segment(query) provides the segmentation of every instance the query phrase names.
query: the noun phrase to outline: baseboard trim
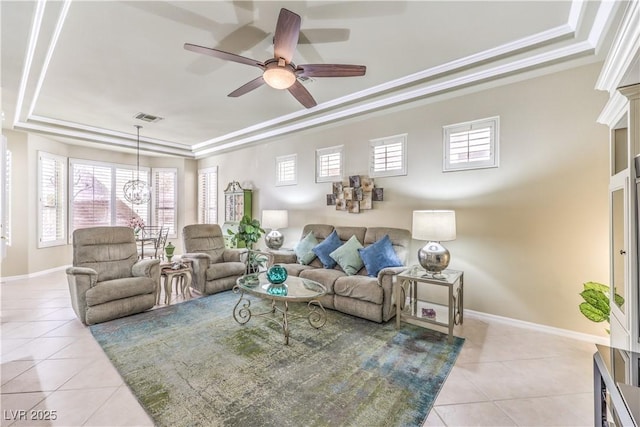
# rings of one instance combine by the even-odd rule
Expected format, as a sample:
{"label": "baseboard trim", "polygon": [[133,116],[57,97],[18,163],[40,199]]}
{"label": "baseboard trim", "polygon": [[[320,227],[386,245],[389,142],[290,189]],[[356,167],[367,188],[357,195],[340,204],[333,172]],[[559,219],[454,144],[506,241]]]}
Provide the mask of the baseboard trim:
{"label": "baseboard trim", "polygon": [[525,321],[471,310],[464,309],[464,315],[482,320],[489,320],[523,328],[574,339],[591,343],[609,346],[610,342],[608,338],[573,331]]}
{"label": "baseboard trim", "polygon": [[57,267],[51,269],[39,271],[34,273],[30,273],[25,275],[21,275],[4,277],[0,277],[0,283],[10,282],[13,281],[25,279],[33,278],[41,276],[55,272],[67,270],[65,269],[72,265],[64,265]]}

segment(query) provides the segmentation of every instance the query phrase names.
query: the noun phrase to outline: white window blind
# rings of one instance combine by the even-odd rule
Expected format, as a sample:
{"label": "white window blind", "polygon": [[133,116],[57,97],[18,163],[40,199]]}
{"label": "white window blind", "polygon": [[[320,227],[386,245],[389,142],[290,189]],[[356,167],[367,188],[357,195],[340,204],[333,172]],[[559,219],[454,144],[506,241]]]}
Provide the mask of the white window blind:
{"label": "white window blind", "polygon": [[0,237],[2,238],[4,245],[11,246],[11,191],[12,185],[11,181],[12,169],[12,154],[10,150],[6,149],[6,142],[3,135],[2,138],[2,153],[4,157],[2,164],[2,174],[0,177],[0,181],[2,184],[3,193],[0,202],[0,218],[1,224]]}
{"label": "white window blind", "polygon": [[316,182],[327,182],[342,178],[343,174],[343,146],[336,146],[316,150]]}
{"label": "white window blind", "polygon": [[70,184],[71,197],[70,204],[70,231],[80,228],[95,226],[105,226],[116,225],[127,226],[131,218],[138,216],[149,226],[149,204],[133,205],[124,198],[124,184],[131,179],[139,179],[148,183],[148,169],[141,169],[139,175],[135,167],[72,159],[70,168],[72,177]]}
{"label": "white window blind", "polygon": [[402,134],[388,137],[370,140],[370,160],[369,175],[372,177],[397,176],[407,174],[407,134]]}
{"label": "white window blind", "polygon": [[297,154],[281,156],[276,157],[276,186],[294,185],[297,184]]}
{"label": "white window blind", "polygon": [[177,197],[177,169],[173,168],[159,169],[152,169],[153,183],[153,206],[154,224],[160,226],[169,227],[169,236],[176,237],[177,221],[176,201]]}
{"label": "white window blind", "polygon": [[65,206],[66,168],[67,158],[43,152],[39,152],[38,155],[39,164],[38,169],[38,218],[39,222],[38,233],[38,247],[46,247],[66,244],[66,211]]}
{"label": "white window blind", "polygon": [[444,171],[451,171],[455,170],[497,167],[499,163],[498,148],[499,150],[499,117],[490,118],[443,127],[444,133]]}
{"label": "white window blind", "polygon": [[198,170],[198,223],[213,224],[217,223],[217,201],[218,197],[217,188],[217,167],[209,168]]}

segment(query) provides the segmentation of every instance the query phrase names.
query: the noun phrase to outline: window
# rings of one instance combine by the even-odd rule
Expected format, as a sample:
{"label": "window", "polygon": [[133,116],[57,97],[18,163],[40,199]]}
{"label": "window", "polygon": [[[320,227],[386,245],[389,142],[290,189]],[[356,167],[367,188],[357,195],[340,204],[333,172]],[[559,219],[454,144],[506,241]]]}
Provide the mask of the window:
{"label": "window", "polygon": [[217,167],[203,169],[198,171],[198,223],[213,224],[217,223]]}
{"label": "window", "polygon": [[38,246],[39,248],[66,244],[66,201],[65,197],[66,177],[66,158],[42,152],[38,152]]}
{"label": "window", "polygon": [[443,171],[449,171],[495,167],[499,166],[499,117],[490,118],[443,127],[444,135],[444,148]]}
{"label": "window", "polygon": [[153,209],[153,223],[158,226],[169,227],[169,236],[176,237],[177,222],[176,201],[177,195],[176,191],[177,187],[177,169],[173,168],[152,169],[153,183],[152,193]]}
{"label": "window", "polygon": [[289,155],[276,157],[276,186],[294,185],[297,184],[297,155],[295,154]]}
{"label": "window", "polygon": [[407,175],[407,159],[406,155],[407,145],[407,134],[402,134],[388,137],[370,140],[370,158],[369,175],[372,177],[379,177]]}
{"label": "window", "polygon": [[135,167],[72,159],[70,166],[71,179],[69,184],[71,196],[70,205],[70,231],[80,228],[93,226],[128,225],[130,219],[136,216],[140,217],[146,224],[150,224],[149,219],[149,203],[137,205],[132,204],[125,199],[123,187],[128,180],[137,179],[149,183],[149,170],[141,168],[139,175]]}
{"label": "window", "polygon": [[316,150],[316,182],[329,182],[335,180],[341,180],[343,175],[343,146],[335,146]]}

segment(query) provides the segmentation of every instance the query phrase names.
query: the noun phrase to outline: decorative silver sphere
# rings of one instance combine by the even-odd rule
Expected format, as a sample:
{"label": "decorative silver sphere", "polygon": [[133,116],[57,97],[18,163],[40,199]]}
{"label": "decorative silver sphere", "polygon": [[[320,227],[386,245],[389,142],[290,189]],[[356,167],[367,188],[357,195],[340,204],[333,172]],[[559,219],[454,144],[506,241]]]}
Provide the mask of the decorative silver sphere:
{"label": "decorative silver sphere", "polygon": [[277,230],[273,230],[265,235],[265,242],[268,248],[275,250],[279,249],[282,247],[284,240],[284,236]]}
{"label": "decorative silver sphere", "polygon": [[446,269],[450,261],[450,252],[438,242],[428,242],[425,246],[418,251],[418,259],[421,266],[435,278],[444,278],[445,276],[441,272]]}

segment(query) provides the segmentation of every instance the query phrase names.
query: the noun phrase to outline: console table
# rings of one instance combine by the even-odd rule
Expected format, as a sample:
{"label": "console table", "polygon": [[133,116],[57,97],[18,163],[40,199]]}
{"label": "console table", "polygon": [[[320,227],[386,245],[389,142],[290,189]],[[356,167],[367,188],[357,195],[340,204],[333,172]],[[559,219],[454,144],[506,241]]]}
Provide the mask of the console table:
{"label": "console table", "polygon": [[[401,321],[422,326],[433,324],[448,328],[448,341],[453,343],[453,326],[463,322],[463,278],[464,274],[462,271],[448,270],[443,271],[444,278],[435,278],[421,267],[416,265],[395,276],[394,294],[396,298],[396,328],[400,328]],[[448,287],[448,304],[440,304],[420,298],[418,294],[419,288],[434,287]],[[428,289],[423,289],[424,293]]]}
{"label": "console table", "polygon": [[640,382],[640,353],[628,351],[601,345],[596,345],[598,351],[593,355],[594,363],[594,426],[610,427],[610,420],[616,426],[632,427],[637,426],[640,419],[640,390],[638,386]]}

